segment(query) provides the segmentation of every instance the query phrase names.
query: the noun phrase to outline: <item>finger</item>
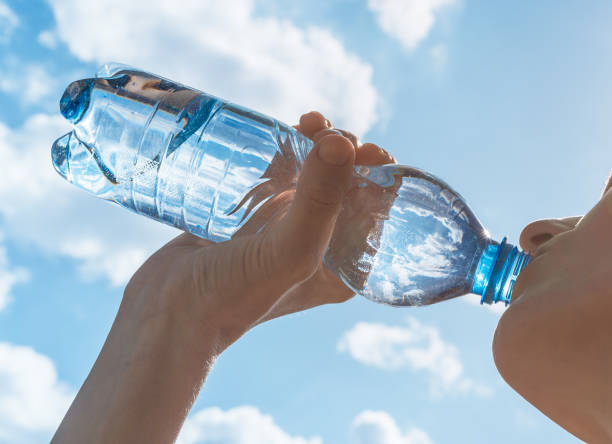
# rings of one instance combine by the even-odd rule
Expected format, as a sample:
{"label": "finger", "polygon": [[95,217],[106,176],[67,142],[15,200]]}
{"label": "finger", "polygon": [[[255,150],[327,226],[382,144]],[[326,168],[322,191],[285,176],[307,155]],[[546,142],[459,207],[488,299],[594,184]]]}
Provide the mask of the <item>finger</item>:
{"label": "finger", "polygon": [[278,247],[282,250],[279,256],[284,265],[295,264],[302,272],[312,274],[320,264],[321,258],[328,245],[343,198],[350,185],[353,169],[355,152],[351,142],[343,136],[333,134],[325,137],[316,144],[307,158],[300,174],[294,199],[287,215],[279,226],[279,237]]}
{"label": "finger", "polygon": [[321,130],[314,134],[312,138],[315,143],[327,135],[332,134],[337,134],[341,135],[345,137],[351,141],[355,149],[358,149],[359,145],[359,141],[357,137],[353,134],[345,130],[335,128],[326,128]]}
{"label": "finger", "polygon": [[320,113],[316,111],[312,111],[308,113],[301,116],[299,125],[301,133],[310,138],[312,138],[316,132],[328,128],[332,126],[330,122]]}
{"label": "finger", "polygon": [[313,308],[321,305],[333,303],[342,303],[352,298],[355,294],[342,282],[338,276],[326,267],[320,267],[311,278],[305,281],[300,285],[293,288],[289,291],[261,318],[257,322],[257,324],[285,315]]}
{"label": "finger", "polygon": [[379,165],[392,163],[396,163],[395,158],[385,150],[381,148],[377,145],[372,143],[365,143],[360,146],[356,152],[355,163],[357,165]]}
{"label": "finger", "polygon": [[340,131],[342,135],[350,140],[353,144],[355,148],[357,150],[360,145],[358,138],[352,133],[348,131],[341,129],[337,130]]}
{"label": "finger", "polygon": [[313,136],[312,139],[315,143],[317,143],[326,136],[333,134],[339,135],[344,137],[344,136],[341,131],[335,128],[328,128],[317,131]]}

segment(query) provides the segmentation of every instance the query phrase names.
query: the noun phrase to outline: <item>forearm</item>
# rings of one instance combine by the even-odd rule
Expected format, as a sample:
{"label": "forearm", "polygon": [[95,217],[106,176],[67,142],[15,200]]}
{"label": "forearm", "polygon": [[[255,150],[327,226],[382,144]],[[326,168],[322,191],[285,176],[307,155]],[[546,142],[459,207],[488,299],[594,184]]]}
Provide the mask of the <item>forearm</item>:
{"label": "forearm", "polygon": [[173,443],[216,357],[217,335],[200,326],[174,319],[161,312],[150,311],[144,319],[133,303],[129,304],[124,301],[107,339],[97,360],[53,438],[52,444],[85,442],[94,444],[122,442]]}

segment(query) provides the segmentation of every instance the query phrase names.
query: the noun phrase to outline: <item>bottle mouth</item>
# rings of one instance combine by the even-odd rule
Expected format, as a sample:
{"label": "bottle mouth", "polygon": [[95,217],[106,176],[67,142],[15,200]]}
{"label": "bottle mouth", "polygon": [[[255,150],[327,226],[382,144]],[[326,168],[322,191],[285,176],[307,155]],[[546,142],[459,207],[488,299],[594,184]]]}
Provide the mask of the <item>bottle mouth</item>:
{"label": "bottle mouth", "polygon": [[88,107],[90,102],[91,92],[95,79],[82,79],[84,80],[73,81],[65,90],[60,100],[60,113],[74,125],[80,121]]}
{"label": "bottle mouth", "polygon": [[481,295],[481,304],[484,303],[490,304],[499,302],[503,302],[507,305],[510,303],[515,282],[521,272],[528,264],[531,258],[528,254],[522,252],[516,247],[506,242],[507,238],[504,238],[501,243],[491,242],[483,253],[476,272],[472,292]]}

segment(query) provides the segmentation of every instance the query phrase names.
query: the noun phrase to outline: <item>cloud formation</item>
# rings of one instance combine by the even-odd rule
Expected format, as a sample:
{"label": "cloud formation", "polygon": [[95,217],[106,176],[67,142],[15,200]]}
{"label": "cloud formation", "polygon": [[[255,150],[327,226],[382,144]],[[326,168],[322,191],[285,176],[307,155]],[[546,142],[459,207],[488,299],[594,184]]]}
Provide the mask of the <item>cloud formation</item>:
{"label": "cloud formation", "polygon": [[392,37],[398,40],[407,51],[411,51],[417,48],[421,41],[426,38],[434,24],[436,19],[436,14],[444,7],[456,3],[457,0],[368,0],[368,7],[376,16],[377,21],[382,30]]}
{"label": "cloud formation", "polygon": [[262,413],[254,406],[240,406],[225,411],[215,407],[203,409],[191,415],[185,423],[176,444],[322,444],[322,439],[318,437],[307,438],[290,435],[279,427],[271,416]]}
{"label": "cloud formation", "polygon": [[429,377],[431,393],[435,396],[451,392],[472,392],[478,395],[488,395],[491,390],[476,383],[464,375],[463,365],[459,357],[459,352],[455,346],[443,340],[438,330],[434,327],[423,324],[410,316],[407,320],[408,326],[393,326],[376,323],[359,322],[351,329],[343,334],[337,345],[337,351],[342,352],[347,352],[356,360],[363,364],[389,371],[409,369],[426,373]]}
{"label": "cloud formation", "polygon": [[56,80],[50,77],[44,67],[36,63],[24,64],[14,59],[4,60],[0,69],[0,91],[18,96],[19,101],[28,105],[37,104],[43,99],[48,97],[56,85]]}
{"label": "cloud formation", "polygon": [[58,44],[57,35],[53,31],[47,30],[39,33],[37,40],[41,45],[49,49],[56,49]]}
{"label": "cloud formation", "polygon": [[254,15],[254,0],[229,0],[225,2],[190,0],[181,2],[180,8],[164,0],[143,0],[127,2],[120,0],[102,0],[88,3],[80,0],[49,0],[57,23],[57,35],[80,60],[97,62],[118,61],[160,74],[226,99],[271,115],[289,124],[294,124],[302,113],[317,109],[327,115],[334,124],[362,135],[375,123],[378,94],[372,83],[372,67],[347,50],[331,32],[319,27],[301,28],[286,20]]}
{"label": "cloud formation", "polygon": [[21,267],[11,267],[9,261],[5,247],[0,244],[0,310],[4,309],[11,300],[12,298],[11,292],[13,287],[18,284],[27,281],[29,278],[29,272],[25,269]]}
{"label": "cloud formation", "polygon": [[4,1],[0,1],[0,44],[8,43],[14,31],[19,24],[19,20],[17,16],[9,7]]}
{"label": "cloud formation", "polygon": [[418,428],[413,427],[409,429],[403,434],[394,419],[387,412],[367,410],[360,413],[353,421],[351,427],[350,438],[350,444],[433,444],[433,442],[426,432]]}
{"label": "cloud formation", "polygon": [[37,352],[30,347],[20,346],[0,341],[0,442],[38,442],[49,441],[50,433],[55,430],[73,399],[75,393],[66,384],[59,380],[54,364],[48,357]]}

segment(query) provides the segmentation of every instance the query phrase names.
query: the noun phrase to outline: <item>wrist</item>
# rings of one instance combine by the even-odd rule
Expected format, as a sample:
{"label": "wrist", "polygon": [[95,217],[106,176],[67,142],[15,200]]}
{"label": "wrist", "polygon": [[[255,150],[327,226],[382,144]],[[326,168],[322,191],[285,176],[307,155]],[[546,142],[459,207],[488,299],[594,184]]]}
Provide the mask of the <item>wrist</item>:
{"label": "wrist", "polygon": [[134,442],[165,443],[174,441],[204,381],[218,354],[218,335],[202,328],[196,329],[194,323],[186,323],[164,311],[137,310],[138,301],[125,298],[102,350],[87,379],[83,385],[54,437],[54,442],[71,443]]}

